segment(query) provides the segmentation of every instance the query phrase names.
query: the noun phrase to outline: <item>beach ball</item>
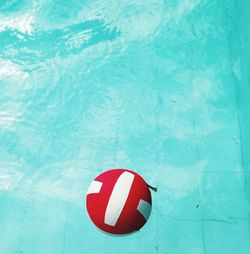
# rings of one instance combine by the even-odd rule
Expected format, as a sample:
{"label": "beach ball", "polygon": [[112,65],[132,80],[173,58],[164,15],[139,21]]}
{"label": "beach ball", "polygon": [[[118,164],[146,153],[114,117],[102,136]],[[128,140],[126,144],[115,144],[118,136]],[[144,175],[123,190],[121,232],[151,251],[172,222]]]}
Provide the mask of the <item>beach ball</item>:
{"label": "beach ball", "polygon": [[151,193],[148,185],[140,175],[130,170],[124,169],[113,169],[105,172],[96,177],[91,183],[87,192],[86,203],[87,211],[91,220],[98,228],[107,233],[120,235],[133,233],[141,229],[147,221],[150,215],[152,203],[151,198]]}

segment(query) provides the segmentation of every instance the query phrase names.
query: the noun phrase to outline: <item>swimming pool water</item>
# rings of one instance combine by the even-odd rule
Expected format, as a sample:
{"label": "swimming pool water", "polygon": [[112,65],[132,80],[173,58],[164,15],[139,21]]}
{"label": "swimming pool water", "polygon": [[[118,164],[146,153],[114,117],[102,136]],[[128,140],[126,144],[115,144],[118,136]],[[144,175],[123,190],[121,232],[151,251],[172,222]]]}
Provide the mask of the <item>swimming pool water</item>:
{"label": "swimming pool water", "polygon": [[[250,250],[249,206],[250,198],[250,118],[249,114],[250,102],[249,76],[250,56],[249,44],[250,36],[249,3],[245,0],[164,0],[124,1],[78,0],[7,0],[0,3],[0,254],[98,254],[102,253],[181,254],[248,254]],[[89,220],[85,207],[85,196],[89,183],[104,170],[121,167],[132,169],[140,174],[152,185],[158,187],[158,193],[152,193],[153,205],[151,217],[139,233],[123,237],[112,237],[97,230]]]}

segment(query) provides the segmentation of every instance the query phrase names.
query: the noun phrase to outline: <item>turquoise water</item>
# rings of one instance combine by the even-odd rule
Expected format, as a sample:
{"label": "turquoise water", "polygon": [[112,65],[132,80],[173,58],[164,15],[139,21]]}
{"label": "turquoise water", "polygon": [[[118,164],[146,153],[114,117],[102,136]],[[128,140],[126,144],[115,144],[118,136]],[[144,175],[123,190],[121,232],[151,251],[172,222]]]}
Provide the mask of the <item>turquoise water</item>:
{"label": "turquoise water", "polygon": [[[9,0],[0,2],[0,241],[0,254],[113,254],[117,253],[148,254],[248,254],[250,250],[249,204],[250,200],[250,118],[249,114],[250,102],[249,76],[250,56],[250,32],[249,3],[245,0],[166,0],[124,1],[78,0]],[[130,168],[142,175],[150,184],[158,187],[158,193],[152,193],[153,203],[152,213],[148,222],[138,234],[122,237],[112,237],[97,230],[89,220],[85,207],[85,196],[89,183],[104,170],[117,167]]]}

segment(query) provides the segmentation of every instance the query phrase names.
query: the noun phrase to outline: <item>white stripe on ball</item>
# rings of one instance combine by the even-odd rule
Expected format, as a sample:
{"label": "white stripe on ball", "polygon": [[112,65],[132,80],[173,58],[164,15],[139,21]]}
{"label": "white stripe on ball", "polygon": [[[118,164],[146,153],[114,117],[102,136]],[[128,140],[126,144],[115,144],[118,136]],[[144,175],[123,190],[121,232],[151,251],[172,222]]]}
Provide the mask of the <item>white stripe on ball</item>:
{"label": "white stripe on ball", "polygon": [[124,207],[128,197],[134,178],[134,175],[129,172],[123,172],[118,179],[114,187],[108,202],[105,215],[104,223],[111,226],[115,226],[118,219]]}

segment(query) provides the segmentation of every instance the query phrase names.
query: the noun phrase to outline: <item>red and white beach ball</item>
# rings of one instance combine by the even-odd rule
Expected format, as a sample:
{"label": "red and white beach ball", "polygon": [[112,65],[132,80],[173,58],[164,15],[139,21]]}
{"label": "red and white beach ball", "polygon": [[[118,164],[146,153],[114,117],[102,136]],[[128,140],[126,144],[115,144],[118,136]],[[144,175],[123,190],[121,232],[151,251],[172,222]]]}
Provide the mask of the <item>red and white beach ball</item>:
{"label": "red and white beach ball", "polygon": [[93,223],[100,229],[108,233],[115,234],[128,234],[137,231],[145,225],[150,215],[152,202],[151,201],[151,193],[148,185],[142,177],[133,171],[125,169],[112,169],[101,174],[95,178],[90,185],[87,193],[86,204],[88,213]]}

